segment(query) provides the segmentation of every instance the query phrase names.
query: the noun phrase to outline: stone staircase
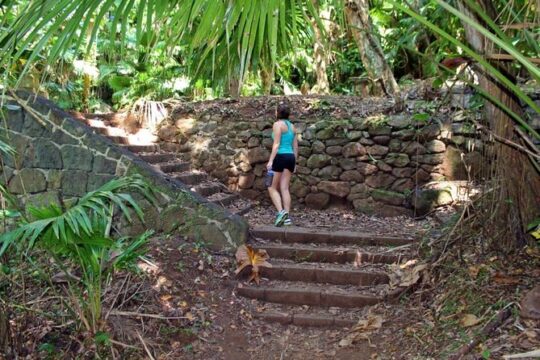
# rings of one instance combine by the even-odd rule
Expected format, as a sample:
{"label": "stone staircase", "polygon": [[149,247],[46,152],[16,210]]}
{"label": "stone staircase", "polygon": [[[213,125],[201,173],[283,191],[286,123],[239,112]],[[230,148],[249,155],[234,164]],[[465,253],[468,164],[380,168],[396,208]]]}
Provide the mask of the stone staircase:
{"label": "stone staircase", "polygon": [[269,226],[252,229],[252,247],[266,250],[270,256],[271,268],[262,268],[261,273],[263,280],[260,285],[239,283],[236,290],[238,295],[254,300],[250,305],[254,316],[267,321],[304,326],[353,326],[371,304],[394,301],[404,289],[390,289],[387,271],[387,264],[398,263],[407,259],[408,255],[405,245],[413,244],[414,239],[397,237],[372,235],[359,232],[341,231],[323,231],[296,227],[278,228]]}
{"label": "stone staircase", "polygon": [[[251,229],[251,244],[254,248],[266,250],[270,256],[271,268],[261,268],[263,280],[260,285],[238,283],[236,289],[238,295],[252,300],[248,303],[255,317],[267,321],[300,326],[337,327],[353,326],[371,305],[395,300],[404,289],[390,289],[387,265],[404,261],[408,258],[408,251],[402,246],[414,243],[414,239],[407,237],[381,236],[349,231],[326,231],[315,228],[285,227],[264,226]],[[86,123],[98,133],[135,154],[169,178],[178,180],[200,195],[238,215],[244,215],[252,209],[251,202],[228,190],[226,186],[203,172],[193,169],[181,146],[159,145],[153,135],[143,132],[136,135],[129,135],[121,129],[96,119],[86,119]]]}
{"label": "stone staircase", "polygon": [[116,127],[107,125],[104,121],[97,119],[86,119],[85,122],[97,133],[108,138],[113,142],[135,154],[168,177],[179,181],[185,184],[194,192],[204,197],[209,201],[221,206],[225,208],[234,214],[243,215],[250,211],[252,207],[252,203],[245,199],[240,197],[237,193],[232,192],[223,184],[216,180],[211,178],[207,173],[192,169],[191,163],[185,157],[185,153],[180,152],[176,149],[163,147],[156,143],[158,139],[148,132],[141,131],[136,135],[128,135],[123,129]]}

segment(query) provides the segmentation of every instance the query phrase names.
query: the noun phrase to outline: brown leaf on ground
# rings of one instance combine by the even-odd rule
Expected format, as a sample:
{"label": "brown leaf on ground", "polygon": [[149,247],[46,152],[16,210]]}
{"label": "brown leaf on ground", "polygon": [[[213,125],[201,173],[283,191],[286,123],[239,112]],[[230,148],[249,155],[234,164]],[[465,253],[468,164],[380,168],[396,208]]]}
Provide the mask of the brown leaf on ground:
{"label": "brown leaf on ground", "polygon": [[391,288],[404,287],[412,286],[418,282],[422,274],[427,268],[427,264],[418,264],[414,261],[410,261],[406,263],[401,265],[395,264],[389,266],[391,272],[389,274],[390,282],[389,284]]}
{"label": "brown leaf on ground", "polygon": [[237,266],[238,266],[235,272],[237,275],[241,272],[247,267],[251,266],[251,274],[248,280],[250,283],[253,279],[258,285],[260,281],[259,270],[260,267],[271,267],[271,264],[267,262],[269,256],[265,250],[254,250],[251,246],[247,245],[241,245],[237,250],[236,254]]}
{"label": "brown leaf on ground", "polygon": [[517,277],[508,276],[504,274],[497,272],[492,278],[495,283],[502,285],[515,285],[520,283],[520,279]]}
{"label": "brown leaf on ground", "polygon": [[349,334],[339,342],[339,346],[344,347],[349,346],[355,342],[359,340],[364,339],[369,341],[369,336],[375,331],[382,327],[383,320],[382,316],[378,315],[368,314],[367,319],[362,319],[354,326]]}
{"label": "brown leaf on ground", "polygon": [[460,322],[463,327],[471,327],[476,325],[481,322],[481,319],[480,319],[473,314],[465,314],[461,316]]}

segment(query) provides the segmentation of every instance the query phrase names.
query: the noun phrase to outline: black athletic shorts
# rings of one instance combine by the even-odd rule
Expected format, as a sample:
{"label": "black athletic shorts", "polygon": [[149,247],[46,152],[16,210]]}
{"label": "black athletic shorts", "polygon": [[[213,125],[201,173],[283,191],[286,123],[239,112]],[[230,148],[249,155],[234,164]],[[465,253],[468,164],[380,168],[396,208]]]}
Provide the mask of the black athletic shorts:
{"label": "black athletic shorts", "polygon": [[284,169],[288,169],[289,171],[294,172],[295,166],[295,158],[294,154],[277,154],[273,162],[272,166],[272,170],[275,172],[283,172]]}

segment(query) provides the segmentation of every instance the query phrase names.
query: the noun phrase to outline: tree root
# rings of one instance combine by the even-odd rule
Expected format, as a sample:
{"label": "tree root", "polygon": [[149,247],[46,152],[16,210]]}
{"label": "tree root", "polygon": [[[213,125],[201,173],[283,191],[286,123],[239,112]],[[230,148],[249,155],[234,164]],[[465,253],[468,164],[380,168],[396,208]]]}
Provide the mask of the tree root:
{"label": "tree root", "polygon": [[459,360],[469,353],[485,338],[486,338],[493,332],[507,319],[511,316],[512,312],[512,306],[508,306],[503,309],[497,313],[496,317],[487,324],[484,327],[480,333],[477,337],[461,347],[459,350],[448,358],[450,360]]}

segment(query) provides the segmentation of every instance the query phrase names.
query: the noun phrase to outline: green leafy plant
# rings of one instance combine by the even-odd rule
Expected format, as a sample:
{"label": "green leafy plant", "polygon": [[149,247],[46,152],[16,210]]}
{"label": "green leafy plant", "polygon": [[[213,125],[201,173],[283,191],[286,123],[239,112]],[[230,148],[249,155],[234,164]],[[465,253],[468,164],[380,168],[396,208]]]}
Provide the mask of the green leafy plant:
{"label": "green leafy plant", "polygon": [[115,270],[132,268],[135,260],[144,253],[144,246],[152,233],[147,231],[133,240],[125,237],[114,239],[111,235],[111,227],[116,208],[131,221],[130,208],[134,211],[142,221],[143,212],[128,192],[136,191],[153,202],[153,194],[148,184],[140,176],[131,176],[113,180],[83,197],[72,208],[64,209],[54,204],[40,208],[30,207],[27,216],[23,216],[17,228],[0,236],[0,256],[14,245],[28,252],[37,247],[49,254],[67,282],[66,292],[72,313],[86,332],[100,339],[108,316],[103,314],[102,307],[104,290],[110,283]]}

